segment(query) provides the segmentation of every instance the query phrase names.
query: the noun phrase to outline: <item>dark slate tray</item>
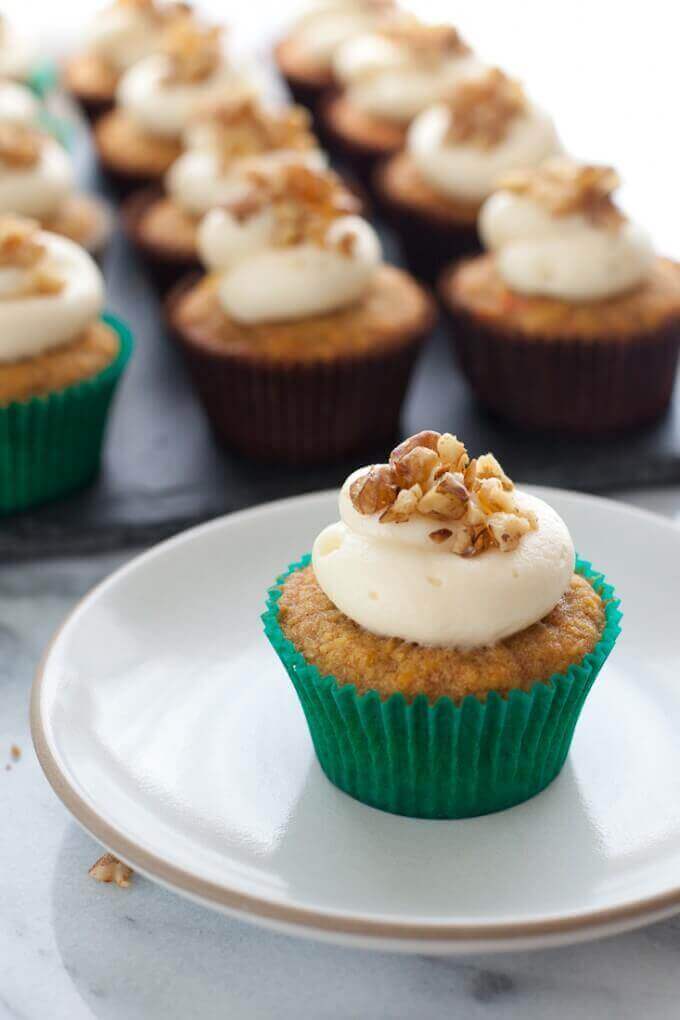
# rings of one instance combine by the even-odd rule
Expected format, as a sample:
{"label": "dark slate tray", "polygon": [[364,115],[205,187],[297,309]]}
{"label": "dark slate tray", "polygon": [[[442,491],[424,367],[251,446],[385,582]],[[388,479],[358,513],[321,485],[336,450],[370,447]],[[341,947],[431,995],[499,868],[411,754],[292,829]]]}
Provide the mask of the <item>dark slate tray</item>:
{"label": "dark slate tray", "polygon": [[[191,391],[178,351],[171,346],[163,330],[158,302],[122,235],[117,234],[104,262],[110,309],[132,324],[137,347],[113,412],[102,472],[97,482],[81,494],[0,522],[0,561],[102,550],[158,540],[202,520],[273,499],[339,485],[351,468],[362,462],[384,459],[385,449],[370,450],[347,463],[311,469],[286,469],[252,464],[217,448]],[[514,477],[525,481],[600,493],[628,487],[680,482],[680,390],[673,409],[662,423],[633,435],[606,441],[568,441],[517,431],[489,417],[473,400],[456,371],[442,330],[436,331],[419,365],[403,416],[404,435],[427,427],[459,433],[473,453],[492,449]],[[84,135],[76,148],[81,178],[91,190],[106,192],[95,171]],[[389,237],[385,235],[386,248],[393,250]]]}

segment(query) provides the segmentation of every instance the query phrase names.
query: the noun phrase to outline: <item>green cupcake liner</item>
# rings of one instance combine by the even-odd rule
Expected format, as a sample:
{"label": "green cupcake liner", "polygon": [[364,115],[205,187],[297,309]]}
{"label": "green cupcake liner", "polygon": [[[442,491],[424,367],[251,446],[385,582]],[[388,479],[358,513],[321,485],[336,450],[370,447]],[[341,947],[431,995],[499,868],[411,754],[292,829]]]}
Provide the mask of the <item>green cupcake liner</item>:
{"label": "green cupcake liner", "polygon": [[45,396],[14,402],[0,409],[0,516],[29,508],[62,496],[88,484],[98,472],[108,410],[117,384],[131,355],[133,344],[132,336],[126,324],[109,314],[104,314],[101,319],[115,330],[120,340],[120,350],[114,361],[93,377]]}
{"label": "green cupcake liner", "polygon": [[51,112],[44,108],[40,110],[38,119],[43,130],[55,138],[68,152],[72,152],[74,140],[74,124],[61,117],[56,116]]}
{"label": "green cupcake liner", "polygon": [[263,619],[265,632],[290,677],[303,708],[320,765],[332,783],[361,802],[392,813],[421,818],[460,818],[482,815],[512,807],[539,793],[558,775],[564,763],[585,698],[620,634],[621,611],[612,586],[585,560],[577,559],[575,570],[587,579],[605,602],[605,628],[594,650],[563,673],[535,683],[529,691],[514,689],[505,698],[492,690],[483,701],[469,694],[458,704],[445,695],[432,704],[421,694],[409,703],[400,692],[383,701],[375,690],[360,695],[353,684],[341,684],[332,676],[321,676],[284,635],[277,620],[281,586],[289,574],[310,564],[308,555],[290,566],[269,592]]}
{"label": "green cupcake liner", "polygon": [[26,80],[26,84],[39,98],[43,99],[58,86],[59,75],[57,66],[53,61],[45,60],[37,64],[30,70]]}

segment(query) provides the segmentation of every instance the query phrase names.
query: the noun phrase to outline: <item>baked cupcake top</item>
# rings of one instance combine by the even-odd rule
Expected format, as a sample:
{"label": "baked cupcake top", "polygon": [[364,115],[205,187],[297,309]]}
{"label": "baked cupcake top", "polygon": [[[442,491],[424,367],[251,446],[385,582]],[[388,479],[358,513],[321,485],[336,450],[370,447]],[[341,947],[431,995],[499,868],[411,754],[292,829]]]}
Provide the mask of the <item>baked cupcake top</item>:
{"label": "baked cupcake top", "polygon": [[514,171],[502,180],[498,189],[483,205],[479,219],[480,234],[487,248],[494,253],[497,271],[507,286],[519,294],[543,296],[577,302],[610,298],[636,287],[645,281],[654,263],[653,247],[647,234],[625,216],[611,197],[620,182],[613,168],[580,163],[566,157],[555,157],[532,169]]}
{"label": "baked cupcake top", "polygon": [[72,193],[74,185],[74,173],[69,155],[57,141],[37,128],[27,124],[3,119],[0,112],[0,214],[14,213],[40,219],[47,219],[54,215]]}
{"label": "baked cupcake top", "polygon": [[464,445],[454,435],[425,431],[407,439],[391,453],[389,463],[360,469],[348,477],[340,493],[340,521],[324,529],[313,544],[312,565],[319,586],[342,613],[371,633],[426,645],[469,649],[493,644],[538,622],[556,606],[571,582],[576,557],[567,526],[545,501],[516,489],[491,453],[470,461]]}
{"label": "baked cupcake top", "polygon": [[202,215],[212,208],[228,202],[240,194],[244,186],[244,175],[254,168],[294,163],[320,169],[326,167],[326,160],[311,130],[309,113],[299,106],[267,111],[255,98],[247,97],[235,102],[222,99],[211,102],[197,114],[196,121],[186,133],[187,150],[173,165],[166,176],[166,189],[180,207],[191,215]]}
{"label": "baked cupcake top", "polygon": [[244,178],[244,187],[237,196],[205,217],[198,230],[198,249],[205,264],[219,275],[219,300],[226,314],[237,321],[251,323],[305,318],[340,309],[360,299],[367,289],[381,259],[380,243],[373,227],[357,215],[358,202],[334,173],[291,164],[251,170]]}
{"label": "baked cupcake top", "polygon": [[309,62],[321,70],[331,69],[333,58],[339,47],[351,39],[376,29],[397,15],[397,7],[393,0],[312,0],[295,22],[288,36],[294,38],[299,50]]}
{"label": "baked cupcake top", "polygon": [[559,151],[559,141],[551,118],[528,99],[520,83],[496,68],[488,68],[460,79],[443,101],[423,111],[409,127],[407,150],[422,177],[434,190],[454,199],[480,201],[491,193],[499,177],[514,169],[533,166]]}
{"label": "baked cupcake top", "polygon": [[224,49],[221,27],[204,27],[190,17],[173,19],[163,32],[159,51],[137,62],[124,73],[117,88],[117,103],[140,129],[152,135],[180,137],[201,103],[222,96],[235,100],[255,92],[254,84],[231,60]]}
{"label": "baked cupcake top", "polygon": [[91,257],[74,242],[42,230],[31,220],[3,214],[0,218],[0,362],[11,362],[30,357],[68,342],[76,337],[100,314],[103,305],[104,289],[102,275]]}
{"label": "baked cupcake top", "polygon": [[25,37],[12,26],[6,16],[0,14],[0,77],[13,79],[21,81],[28,77],[35,54],[34,49]]}
{"label": "baked cupcake top", "polygon": [[349,41],[339,49],[334,62],[335,73],[352,105],[366,114],[405,124],[426,108],[439,101],[449,93],[461,76],[471,73],[479,64],[455,28],[448,25],[426,25],[414,19],[385,27],[381,31],[363,35]]}
{"label": "baked cupcake top", "polygon": [[135,63],[157,50],[160,44],[163,32],[170,22],[179,17],[187,18],[190,14],[189,5],[181,3],[160,3],[155,0],[116,0],[99,12],[87,30],[85,44],[87,52],[93,53],[116,72],[125,71]]}

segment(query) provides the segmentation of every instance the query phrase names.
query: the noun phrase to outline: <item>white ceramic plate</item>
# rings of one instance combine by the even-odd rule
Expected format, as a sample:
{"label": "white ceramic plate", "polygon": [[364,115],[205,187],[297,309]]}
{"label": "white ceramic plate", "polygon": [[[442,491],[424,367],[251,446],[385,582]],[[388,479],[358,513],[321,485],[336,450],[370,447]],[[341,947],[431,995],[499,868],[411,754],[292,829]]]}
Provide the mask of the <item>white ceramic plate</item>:
{"label": "white ceramic plate", "polygon": [[220,910],[290,932],[366,946],[422,952],[466,952],[559,944],[622,930],[680,910],[680,530],[656,516],[606,501],[553,489],[546,496],[566,519],[580,552],[608,575],[622,597],[624,632],[586,704],[568,762],[555,783],[534,800],[500,814],[464,821],[424,821],[391,816],[355,802],[328,783],[316,762],[301,710],[287,678],[261,631],[259,615],[273,577],[308,548],[319,529],[336,517],[336,496],[328,492],[276,503],[218,520],[180,535],[127,564],[83,600],[57,633],[33,687],[32,724],[36,748],[47,777],[75,818],[110,850],[150,877]]}

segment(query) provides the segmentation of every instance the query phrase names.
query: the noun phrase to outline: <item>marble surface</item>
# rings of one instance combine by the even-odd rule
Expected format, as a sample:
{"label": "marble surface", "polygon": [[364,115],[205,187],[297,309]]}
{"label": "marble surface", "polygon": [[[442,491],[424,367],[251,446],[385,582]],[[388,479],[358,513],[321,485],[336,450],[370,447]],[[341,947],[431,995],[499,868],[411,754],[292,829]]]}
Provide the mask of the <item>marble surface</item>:
{"label": "marble surface", "polygon": [[[45,782],[30,744],[27,709],[31,676],[48,638],[75,601],[95,583],[133,554],[129,550],[111,555],[4,566],[0,572],[0,776],[3,823],[0,844],[0,1020],[177,1020],[225,1018],[382,1018],[497,1017],[535,1020],[551,1014],[560,1018],[666,1018],[676,1015],[680,983],[680,918],[600,942],[551,951],[458,959],[412,958],[342,949],[274,934],[224,917],[192,904],[136,875],[130,890],[97,885],[86,875],[101,849],[77,827]],[[661,492],[625,494],[632,502],[680,518],[680,488]],[[23,750],[19,762],[11,761],[10,748],[14,743]]]}

